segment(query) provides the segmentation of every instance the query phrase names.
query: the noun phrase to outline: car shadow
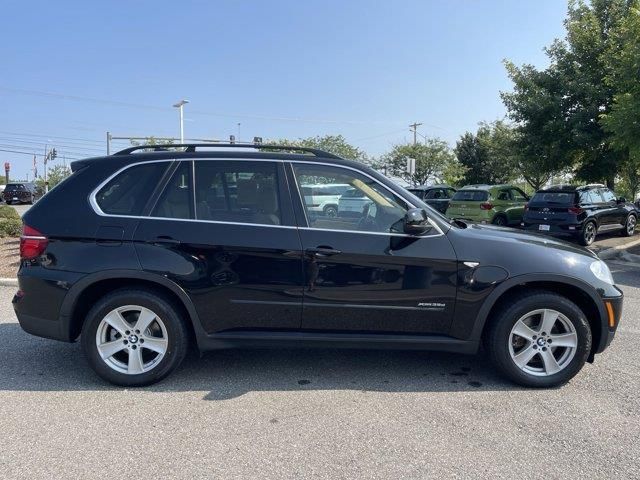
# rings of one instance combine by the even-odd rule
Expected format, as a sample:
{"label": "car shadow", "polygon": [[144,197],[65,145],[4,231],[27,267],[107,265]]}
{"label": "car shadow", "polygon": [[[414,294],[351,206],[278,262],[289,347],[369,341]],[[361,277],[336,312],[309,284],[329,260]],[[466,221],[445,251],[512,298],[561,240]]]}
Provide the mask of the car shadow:
{"label": "car shadow", "polygon": [[[470,356],[437,352],[374,350],[318,349],[233,349],[208,352],[200,359],[195,352],[187,357],[181,367],[168,378],[155,385],[138,390],[150,392],[204,392],[203,400],[218,401],[236,398],[250,392],[275,391],[346,390],[380,392],[438,392],[515,390],[520,388],[502,379],[491,367],[485,355]],[[104,382],[91,371],[84,359],[79,343],[66,343],[34,337],[26,333],[15,323],[1,323],[0,328],[0,391],[72,391],[121,390]]]}

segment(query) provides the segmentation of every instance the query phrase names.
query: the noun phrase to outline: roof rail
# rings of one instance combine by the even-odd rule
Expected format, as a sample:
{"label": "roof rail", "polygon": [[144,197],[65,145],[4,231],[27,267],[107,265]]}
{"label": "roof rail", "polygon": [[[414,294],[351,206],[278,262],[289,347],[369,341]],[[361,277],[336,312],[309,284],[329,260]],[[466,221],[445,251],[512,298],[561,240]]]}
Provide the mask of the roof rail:
{"label": "roof rail", "polygon": [[246,143],[191,143],[189,144],[176,144],[154,145],[142,145],[130,147],[114,153],[113,155],[128,155],[139,150],[166,151],[176,148],[184,148],[184,152],[196,152],[196,149],[203,148],[250,148],[258,150],[269,150],[267,151],[277,150],[292,151],[306,153],[310,153],[317,157],[331,158],[336,159],[341,159],[341,157],[319,149],[313,148],[293,146]]}

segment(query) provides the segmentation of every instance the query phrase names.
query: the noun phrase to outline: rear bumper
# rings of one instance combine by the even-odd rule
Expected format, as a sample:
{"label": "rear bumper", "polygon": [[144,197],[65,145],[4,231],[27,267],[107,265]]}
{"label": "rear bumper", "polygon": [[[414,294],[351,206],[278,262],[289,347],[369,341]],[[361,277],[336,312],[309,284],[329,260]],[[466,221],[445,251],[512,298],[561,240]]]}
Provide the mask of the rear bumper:
{"label": "rear bumper", "polygon": [[62,306],[70,288],[81,275],[73,273],[45,269],[37,267],[23,267],[18,275],[19,290],[13,297],[12,304],[19,323],[22,329],[31,334],[42,337],[69,342],[75,339],[70,338],[69,319],[62,314]]}
{"label": "rear bumper", "polygon": [[[582,224],[550,224],[542,222],[528,222],[525,220],[521,223],[521,227],[526,231],[561,237],[573,237],[579,234],[582,230]],[[549,230],[540,230],[540,225],[549,225]]]}

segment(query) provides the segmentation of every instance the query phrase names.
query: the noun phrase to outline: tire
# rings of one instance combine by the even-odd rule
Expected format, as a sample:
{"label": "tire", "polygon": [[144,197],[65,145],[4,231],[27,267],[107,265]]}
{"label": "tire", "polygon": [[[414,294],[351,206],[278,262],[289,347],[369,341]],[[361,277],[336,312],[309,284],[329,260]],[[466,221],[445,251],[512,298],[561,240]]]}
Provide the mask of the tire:
{"label": "tire", "polygon": [[[101,378],[115,385],[133,387],[150,385],[158,382],[167,376],[180,365],[188,350],[188,333],[185,322],[172,302],[150,290],[142,289],[119,289],[100,299],[89,312],[82,329],[81,340],[83,350],[90,366]],[[141,331],[136,330],[138,320],[142,321],[148,326]],[[100,354],[99,343],[105,359]]]}
{"label": "tire", "polygon": [[7,200],[6,203],[8,205],[12,205],[12,201]]}
{"label": "tire", "polygon": [[[592,336],[588,321],[580,308],[566,297],[543,290],[533,290],[519,294],[497,312],[485,335],[485,346],[493,363],[502,374],[515,383],[526,387],[547,388],[563,385],[576,375],[583,367],[591,350]],[[545,331],[549,325],[553,325],[550,332]],[[561,342],[567,345],[558,346]]]}
{"label": "tire", "polygon": [[628,215],[625,225],[622,231],[622,235],[628,237],[632,236],[635,234],[635,230],[637,223],[637,219],[636,215],[632,213]]}
{"label": "tire", "polygon": [[325,216],[332,218],[336,218],[338,214],[338,210],[336,206],[332,205],[329,205],[324,207],[323,211]]}
{"label": "tire", "polygon": [[594,241],[596,237],[597,233],[597,225],[592,221],[587,221],[584,225],[578,237],[578,242],[579,240],[580,245],[586,246],[590,246]]}
{"label": "tire", "polygon": [[493,218],[492,223],[493,225],[500,226],[507,226],[508,224],[507,218],[503,215],[499,214]]}

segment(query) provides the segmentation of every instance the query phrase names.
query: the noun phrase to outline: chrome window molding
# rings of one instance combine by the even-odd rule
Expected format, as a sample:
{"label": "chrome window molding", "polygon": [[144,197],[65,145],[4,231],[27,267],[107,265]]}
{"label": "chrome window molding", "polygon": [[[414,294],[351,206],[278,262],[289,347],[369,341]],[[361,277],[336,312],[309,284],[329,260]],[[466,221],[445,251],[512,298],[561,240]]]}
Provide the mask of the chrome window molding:
{"label": "chrome window molding", "polygon": [[[194,169],[193,181],[195,187],[195,161],[226,161],[286,163],[290,165],[301,163],[315,165],[321,165],[351,170],[369,178],[397,197],[398,194],[372,176],[363,171],[353,167],[325,162],[298,160],[276,159],[256,159],[250,158],[246,159],[236,158],[206,158],[164,159],[156,159],[128,164],[114,172],[96,187],[89,195],[89,204],[97,215],[104,217],[161,220],[171,220],[175,221],[248,226],[295,229],[326,231],[393,236],[397,236],[413,238],[429,238],[444,235],[444,231],[429,217],[428,222],[438,231],[439,235],[433,235],[419,236],[400,233],[384,232],[371,232],[355,230],[328,229],[309,227],[301,227],[286,225],[278,225],[224,221],[145,216],[110,214],[103,212],[97,202],[96,197],[97,193],[116,176],[128,169],[139,165],[153,163],[170,163],[178,161],[191,161]],[[299,196],[301,195],[296,176],[294,171],[295,186]],[[402,198],[410,208],[417,208],[412,203]],[[304,208],[305,218],[307,214]]]}

